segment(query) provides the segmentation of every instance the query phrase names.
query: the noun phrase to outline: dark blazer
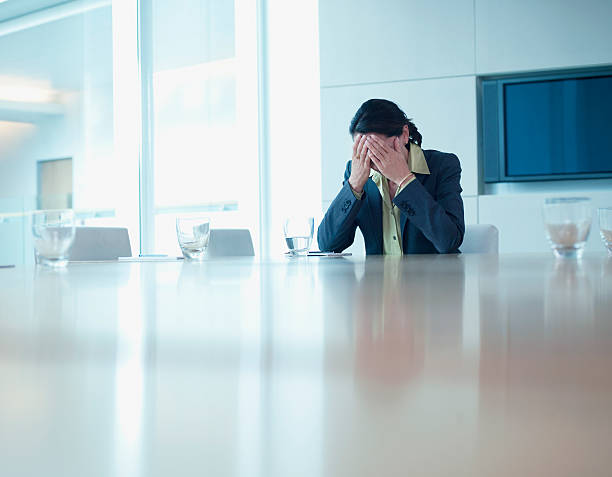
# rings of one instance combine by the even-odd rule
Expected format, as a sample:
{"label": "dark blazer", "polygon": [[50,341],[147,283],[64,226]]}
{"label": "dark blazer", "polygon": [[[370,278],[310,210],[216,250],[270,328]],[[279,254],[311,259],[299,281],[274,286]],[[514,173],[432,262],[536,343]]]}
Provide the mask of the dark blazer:
{"label": "dark blazer", "polygon": [[[409,184],[393,199],[393,203],[401,210],[401,223],[403,254],[458,253],[465,231],[463,206],[460,182],[461,168],[457,155],[431,150],[423,150],[430,174],[415,174],[416,179]],[[349,161],[344,176],[343,186],[327,211],[318,229],[318,242],[320,250],[339,252],[353,244],[356,228],[360,228],[364,237],[367,254],[383,254],[382,219],[382,198],[376,185],[370,177],[366,182],[361,200],[357,199],[353,193],[348,182],[351,170],[351,161]]]}

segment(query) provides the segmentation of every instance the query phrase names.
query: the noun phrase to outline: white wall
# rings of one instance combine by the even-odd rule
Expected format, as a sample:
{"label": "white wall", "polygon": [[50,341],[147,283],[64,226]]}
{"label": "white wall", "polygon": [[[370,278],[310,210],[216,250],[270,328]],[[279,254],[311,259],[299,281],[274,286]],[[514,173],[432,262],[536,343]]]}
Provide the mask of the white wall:
{"label": "white wall", "polygon": [[478,75],[500,72],[532,70],[608,64],[612,62],[612,2],[608,0],[587,0],[580,2],[573,0],[519,0],[505,1],[475,0],[476,48],[476,66]]}
{"label": "white wall", "polygon": [[[350,158],[349,122],[359,105],[368,98],[379,97],[395,101],[415,122],[423,136],[423,147],[457,153],[463,168],[462,183],[467,223],[494,223],[500,230],[500,252],[538,251],[545,247],[539,212],[543,197],[567,194],[567,183],[550,183],[543,187],[536,184],[512,190],[501,188],[492,195],[482,195],[478,180],[476,86],[477,75],[612,64],[612,2],[608,0],[588,0],[584,2],[557,0],[494,2],[487,0],[446,0],[437,2],[396,0],[319,0],[320,26],[323,204],[326,208],[339,189],[345,164]],[[612,204],[612,181],[582,181],[571,186],[571,195],[592,196],[596,204]],[[596,239],[598,230],[594,227],[589,250],[604,250]]]}

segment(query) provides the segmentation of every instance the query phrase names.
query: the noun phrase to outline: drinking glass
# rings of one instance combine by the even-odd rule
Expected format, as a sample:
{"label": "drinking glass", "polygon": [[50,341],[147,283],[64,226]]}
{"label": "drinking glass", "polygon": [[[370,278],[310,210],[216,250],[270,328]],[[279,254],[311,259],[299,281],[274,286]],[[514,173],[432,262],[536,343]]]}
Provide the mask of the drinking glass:
{"label": "drinking glass", "polygon": [[208,217],[198,216],[193,216],[189,217],[178,217],[176,220],[176,226],[177,238],[184,257],[190,260],[202,260],[205,256],[209,241],[210,231],[210,222]]}
{"label": "drinking glass", "polygon": [[592,218],[591,200],[588,198],[576,197],[568,198],[551,198],[545,199],[543,214],[547,237],[555,256],[562,258],[578,258],[582,256],[585,244],[589,234]]}
{"label": "drinking glass", "polygon": [[290,217],[285,220],[283,228],[285,240],[290,252],[294,256],[307,255],[313,237],[314,221],[314,217]]}
{"label": "drinking glass", "polygon": [[612,257],[612,207],[598,209],[599,218],[600,234],[605,246]]}
{"label": "drinking glass", "polygon": [[34,246],[36,263],[45,266],[55,268],[65,267],[68,263],[70,251],[75,237],[75,229],[74,210],[63,209],[61,210],[46,210],[34,212],[32,216],[32,231],[34,239]]}

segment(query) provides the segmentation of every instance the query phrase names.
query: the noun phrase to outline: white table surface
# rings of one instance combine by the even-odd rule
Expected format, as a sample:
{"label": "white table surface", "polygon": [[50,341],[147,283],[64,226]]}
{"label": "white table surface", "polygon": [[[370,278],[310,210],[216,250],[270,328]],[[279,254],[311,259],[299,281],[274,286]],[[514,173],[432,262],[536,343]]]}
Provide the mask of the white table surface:
{"label": "white table surface", "polygon": [[249,259],[188,263],[73,264],[61,272],[21,267],[0,270],[0,475],[7,476],[474,476],[612,476],[612,260],[596,254],[578,262],[557,262],[549,255],[462,256],[353,259],[308,258],[265,262]]}

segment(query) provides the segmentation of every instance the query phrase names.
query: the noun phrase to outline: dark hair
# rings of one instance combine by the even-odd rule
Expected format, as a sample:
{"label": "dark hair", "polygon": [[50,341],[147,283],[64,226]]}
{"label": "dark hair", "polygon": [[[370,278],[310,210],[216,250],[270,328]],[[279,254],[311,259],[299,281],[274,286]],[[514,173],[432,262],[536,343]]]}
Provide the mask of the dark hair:
{"label": "dark hair", "polygon": [[355,114],[351,121],[349,128],[349,132],[352,136],[356,133],[377,133],[386,135],[388,137],[401,135],[405,124],[409,129],[409,141],[421,147],[422,141],[422,137],[412,120],[407,118],[406,114],[393,102],[383,99],[370,99],[362,104]]}

